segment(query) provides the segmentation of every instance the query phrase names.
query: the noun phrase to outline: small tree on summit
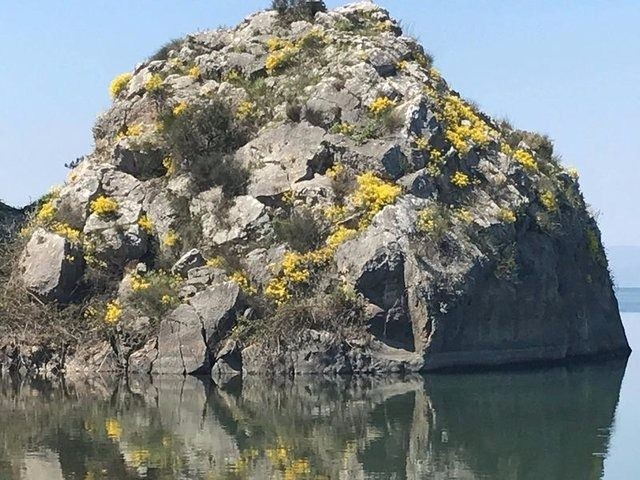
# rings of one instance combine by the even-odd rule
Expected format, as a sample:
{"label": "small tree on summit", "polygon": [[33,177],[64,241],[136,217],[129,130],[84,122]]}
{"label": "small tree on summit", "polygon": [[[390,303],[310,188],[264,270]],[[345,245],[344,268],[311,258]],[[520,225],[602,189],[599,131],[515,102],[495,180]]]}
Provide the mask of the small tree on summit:
{"label": "small tree on summit", "polygon": [[272,0],[271,8],[279,13],[283,17],[288,20],[293,21],[301,19],[312,19],[319,11],[326,11],[326,7],[324,1],[318,0]]}

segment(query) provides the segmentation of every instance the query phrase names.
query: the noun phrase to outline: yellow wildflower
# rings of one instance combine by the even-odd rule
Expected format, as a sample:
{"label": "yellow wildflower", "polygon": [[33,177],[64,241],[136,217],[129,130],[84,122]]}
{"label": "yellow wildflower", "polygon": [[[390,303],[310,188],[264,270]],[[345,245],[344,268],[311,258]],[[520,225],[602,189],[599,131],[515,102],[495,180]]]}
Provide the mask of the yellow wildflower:
{"label": "yellow wildflower", "polygon": [[187,110],[188,106],[189,105],[185,102],[179,102],[172,108],[172,112],[173,116],[177,117],[181,115]]}
{"label": "yellow wildflower", "polygon": [[110,83],[109,88],[109,92],[112,98],[116,97],[126,88],[132,77],[132,73],[124,73],[115,77]]}
{"label": "yellow wildflower", "polygon": [[195,79],[199,79],[201,76],[202,75],[201,70],[198,66],[192,66],[188,71],[188,75],[193,78]]}
{"label": "yellow wildflower", "polygon": [[36,215],[36,220],[42,223],[46,223],[52,220],[56,213],[56,209],[54,205],[53,199],[51,199],[46,202],[42,204]]}
{"label": "yellow wildflower", "polygon": [[145,81],[144,88],[146,91],[151,93],[160,91],[163,87],[164,81],[162,77],[158,74],[153,74]]}
{"label": "yellow wildflower", "polygon": [[163,245],[170,248],[174,247],[178,242],[180,239],[179,235],[175,232],[171,230],[164,235],[163,240]]}
{"label": "yellow wildflower", "polygon": [[537,164],[533,156],[528,152],[521,149],[517,149],[513,154],[513,158],[527,170],[537,170],[538,168]]}
{"label": "yellow wildflower", "polygon": [[97,198],[91,202],[90,207],[90,211],[100,216],[105,216],[112,215],[116,213],[118,209],[118,202],[115,200],[102,195]]}
{"label": "yellow wildflower", "polygon": [[468,175],[462,172],[458,171],[456,171],[451,178],[451,183],[455,186],[459,188],[464,188],[470,185],[470,180]]}
{"label": "yellow wildflower", "polygon": [[112,325],[117,323],[121,317],[122,313],[122,308],[118,300],[113,300],[106,304],[106,310],[104,319],[105,323]]}
{"label": "yellow wildflower", "polygon": [[515,223],[517,219],[515,212],[507,208],[502,208],[504,209],[501,209],[498,217],[502,222],[510,224]]}
{"label": "yellow wildflower", "polygon": [[369,112],[375,116],[378,116],[388,111],[395,106],[395,102],[385,96],[386,97],[379,97],[374,100],[369,106]]}
{"label": "yellow wildflower", "polygon": [[554,193],[548,190],[546,190],[539,193],[539,199],[541,203],[547,211],[552,212],[556,211],[557,207],[557,203]]}
{"label": "yellow wildflower", "polygon": [[357,188],[353,195],[352,200],[355,206],[360,207],[364,207],[367,213],[366,218],[370,219],[387,205],[394,202],[401,192],[401,188],[397,185],[384,181],[371,172],[367,172],[357,177]]}
{"label": "yellow wildflower", "polygon": [[153,226],[154,226],[152,221],[147,214],[142,214],[144,215],[141,215],[137,222],[139,226],[143,231],[149,235],[153,234]]}
{"label": "yellow wildflower", "polygon": [[255,103],[248,101],[243,101],[238,107],[236,111],[236,119],[243,120],[251,116],[255,108]]}

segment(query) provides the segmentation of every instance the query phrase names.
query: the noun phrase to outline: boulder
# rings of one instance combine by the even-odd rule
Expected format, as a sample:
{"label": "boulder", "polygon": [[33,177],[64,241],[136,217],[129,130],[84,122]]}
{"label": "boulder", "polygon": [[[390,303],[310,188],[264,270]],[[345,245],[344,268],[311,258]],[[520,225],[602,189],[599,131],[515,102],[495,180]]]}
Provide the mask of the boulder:
{"label": "boulder", "polygon": [[196,268],[205,266],[206,261],[198,249],[192,249],[181,257],[174,265],[171,270],[172,273],[183,277],[187,277],[188,273],[192,270]]}
{"label": "boulder", "polygon": [[63,237],[47,231],[39,227],[31,237],[25,248],[20,261],[20,277],[26,288],[32,293],[45,300],[65,303],[72,299],[77,284],[83,274],[84,262],[81,248]]}

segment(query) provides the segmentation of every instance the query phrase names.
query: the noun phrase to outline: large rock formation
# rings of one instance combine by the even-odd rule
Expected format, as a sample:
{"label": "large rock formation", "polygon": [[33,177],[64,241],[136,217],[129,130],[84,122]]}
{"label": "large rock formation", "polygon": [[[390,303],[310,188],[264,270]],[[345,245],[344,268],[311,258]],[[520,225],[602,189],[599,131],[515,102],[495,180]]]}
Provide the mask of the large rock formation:
{"label": "large rock formation", "polygon": [[[25,251],[24,281],[31,290],[45,298],[69,300],[79,282],[90,325],[108,332],[119,367],[154,373],[263,373],[420,371],[451,367],[505,364],[629,352],[597,226],[580,193],[577,173],[560,165],[548,138],[495,121],[461,98],[442,78],[421,46],[403,32],[385,10],[364,1],[291,23],[273,10],[252,15],[235,28],[201,32],[174,43],[111,84],[114,105],[100,117],[94,129],[96,149],[72,171],[66,184],[35,215],[35,232]],[[123,279],[118,291],[91,286],[98,272]],[[46,261],[36,252],[49,242],[58,254]],[[86,260],[70,265],[70,245]],[[51,274],[66,268],[71,272],[56,281]]]}

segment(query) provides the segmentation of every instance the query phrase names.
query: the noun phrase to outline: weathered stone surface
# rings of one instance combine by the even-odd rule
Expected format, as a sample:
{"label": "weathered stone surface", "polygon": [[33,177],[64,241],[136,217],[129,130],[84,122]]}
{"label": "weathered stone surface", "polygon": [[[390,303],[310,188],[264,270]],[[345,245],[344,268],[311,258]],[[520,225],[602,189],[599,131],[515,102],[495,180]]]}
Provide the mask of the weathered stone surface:
{"label": "weathered stone surface", "polygon": [[72,297],[77,284],[83,273],[84,262],[81,250],[63,237],[46,231],[42,229],[36,229],[24,250],[20,263],[20,276],[26,288],[31,292],[46,300],[55,300],[63,303],[69,301]]}
{"label": "weathered stone surface", "polygon": [[193,249],[183,255],[174,265],[171,270],[173,274],[177,274],[186,277],[190,271],[196,268],[205,266],[206,261],[198,249]]}
{"label": "weathered stone surface", "polygon": [[212,212],[204,216],[202,220],[203,230],[203,235],[211,245],[220,245],[241,239],[245,239],[250,235],[255,235],[264,234],[269,228],[267,212],[265,206],[251,195],[241,196],[236,198],[234,204],[229,209],[224,218],[220,218],[220,212]]}
{"label": "weathered stone surface", "polygon": [[208,375],[213,365],[213,360],[220,348],[219,343],[233,327],[240,294],[239,286],[232,282],[226,282],[212,286],[190,298],[188,302],[177,307],[167,318],[162,321],[157,339],[157,352],[152,348],[144,354],[142,359],[134,357],[137,364],[145,365],[152,364],[151,372],[157,374],[185,374]]}

